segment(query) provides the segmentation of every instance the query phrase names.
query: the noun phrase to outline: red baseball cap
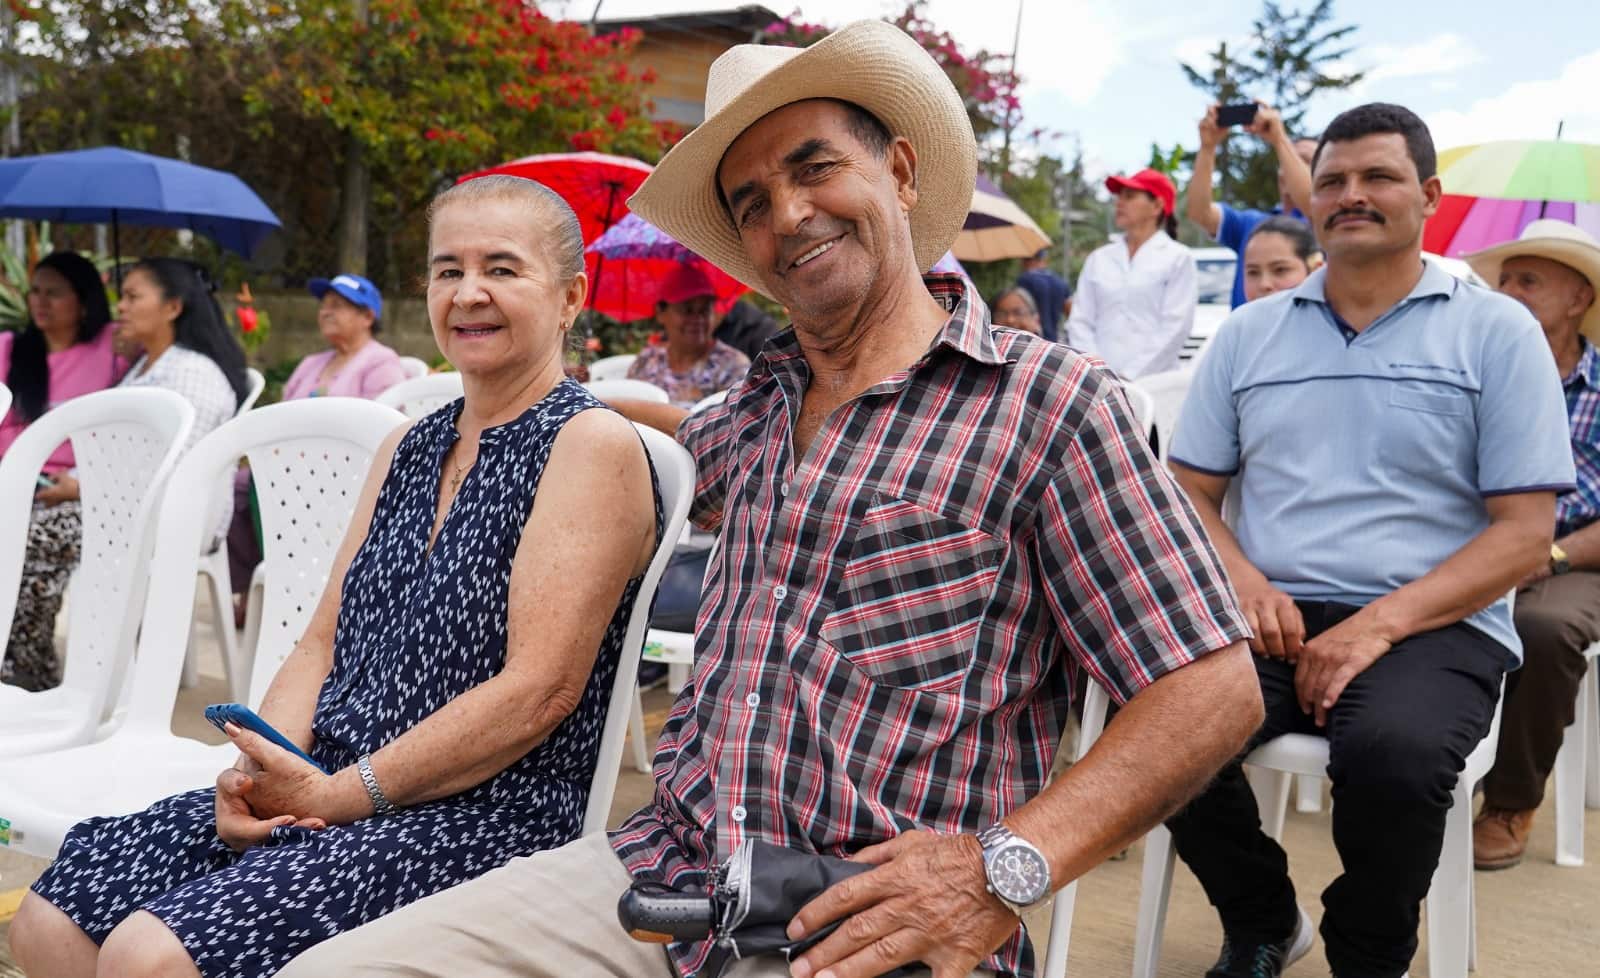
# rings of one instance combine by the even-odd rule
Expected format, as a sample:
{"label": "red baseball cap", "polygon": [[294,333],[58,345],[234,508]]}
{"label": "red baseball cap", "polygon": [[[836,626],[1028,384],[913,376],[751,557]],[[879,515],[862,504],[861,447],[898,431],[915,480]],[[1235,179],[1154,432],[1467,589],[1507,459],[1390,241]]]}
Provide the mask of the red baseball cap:
{"label": "red baseball cap", "polygon": [[684,263],[676,266],[662,283],[658,296],[658,303],[678,303],[701,297],[716,297],[716,291],[709,276],[696,264]]}
{"label": "red baseball cap", "polygon": [[1164,215],[1172,214],[1175,209],[1176,189],[1169,177],[1153,168],[1146,168],[1130,176],[1111,176],[1106,179],[1105,186],[1114,194],[1119,193],[1122,189],[1127,188],[1144,191],[1154,196],[1162,205]]}

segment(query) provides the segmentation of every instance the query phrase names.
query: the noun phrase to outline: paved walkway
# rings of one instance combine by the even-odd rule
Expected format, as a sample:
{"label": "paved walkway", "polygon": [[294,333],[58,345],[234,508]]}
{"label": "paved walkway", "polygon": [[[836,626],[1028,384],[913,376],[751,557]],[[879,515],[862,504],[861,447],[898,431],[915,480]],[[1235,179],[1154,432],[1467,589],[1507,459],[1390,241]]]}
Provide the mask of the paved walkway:
{"label": "paved walkway", "polygon": [[[1600,975],[1600,812],[1588,812],[1586,842],[1590,865],[1574,870],[1554,866],[1553,810],[1549,801],[1539,815],[1528,859],[1514,870],[1476,875],[1480,957],[1475,978]],[[1129,974],[1142,849],[1136,845],[1126,860],[1106,863],[1085,877],[1080,887],[1068,965],[1073,978],[1102,978]],[[1194,879],[1181,866],[1174,884],[1161,971],[1163,978],[1199,978],[1214,959],[1221,932]],[[1317,895],[1338,870],[1325,813],[1306,815],[1290,811],[1284,834],[1302,901],[1315,918],[1321,916]],[[16,976],[3,938],[13,905],[46,864],[0,849],[0,978]],[[173,724],[177,733],[214,743],[222,739],[201,717],[202,706],[228,698],[218,670],[202,667],[202,684],[181,693]],[[612,814],[614,823],[650,799],[651,779],[627,768],[621,774]],[[657,689],[646,696],[647,725],[652,736],[662,724],[670,700],[665,692]],[[1327,976],[1320,948],[1287,973],[1291,976]],[[1411,975],[1427,977],[1426,934]],[[1041,939],[1049,927],[1046,914],[1030,924]]]}

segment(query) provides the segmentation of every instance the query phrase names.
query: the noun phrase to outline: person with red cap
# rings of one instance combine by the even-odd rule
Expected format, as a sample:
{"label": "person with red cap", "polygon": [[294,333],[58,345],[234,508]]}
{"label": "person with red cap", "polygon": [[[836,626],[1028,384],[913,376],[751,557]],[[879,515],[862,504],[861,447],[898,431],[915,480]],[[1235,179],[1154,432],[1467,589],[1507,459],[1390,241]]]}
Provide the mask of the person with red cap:
{"label": "person with red cap", "polygon": [[1110,176],[1105,185],[1116,196],[1115,222],[1123,235],[1094,251],[1084,264],[1067,329],[1067,345],[1102,358],[1124,380],[1177,368],[1183,343],[1192,331],[1197,299],[1197,267],[1189,249],[1176,241],[1175,188],[1169,177],[1149,167],[1130,176]]}
{"label": "person with red cap", "polygon": [[647,346],[632,364],[627,376],[654,384],[666,390],[673,405],[687,408],[704,398],[733,386],[745,375],[751,362],[743,353],[714,338],[718,317],[715,307],[715,290],[708,276],[697,265],[680,264],[662,284],[657,303],[656,318],[665,332],[666,344]]}

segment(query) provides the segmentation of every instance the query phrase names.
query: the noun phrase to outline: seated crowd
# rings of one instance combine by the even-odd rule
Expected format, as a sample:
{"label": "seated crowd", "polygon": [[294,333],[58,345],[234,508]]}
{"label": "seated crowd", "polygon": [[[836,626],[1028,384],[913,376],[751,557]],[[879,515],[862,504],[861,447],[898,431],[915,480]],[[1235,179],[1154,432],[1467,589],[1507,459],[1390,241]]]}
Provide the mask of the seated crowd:
{"label": "seated crowd", "polygon": [[[790,313],[752,362],[718,344],[710,286],[685,271],[662,288],[667,345],[634,365],[675,403],[599,402],[562,373],[562,346],[587,290],[577,218],[553,193],[518,177],[484,177],[445,190],[429,209],[428,313],[438,348],[463,376],[464,398],[392,435],[379,452],[314,618],[259,709],[325,770],[234,727],[240,759],[210,787],[75,827],[11,925],[12,948],[29,975],[717,976],[1032,975],[1036,956],[1020,915],[1164,821],[1222,920],[1225,940],[1209,978],[1273,978],[1310,949],[1314,931],[1240,770],[1244,752],[1287,731],[1327,737],[1341,875],[1323,892],[1322,943],[1337,978],[1398,978],[1408,971],[1455,781],[1508,687],[1499,753],[1475,839],[1483,866],[1519,859],[1581,677],[1583,648],[1600,637],[1600,479],[1599,246],[1574,229],[1531,225],[1521,240],[1471,259],[1503,296],[1459,281],[1421,258],[1421,229],[1442,195],[1430,133],[1403,107],[1367,104],[1337,116],[1310,152],[1306,220],[1266,218],[1240,237],[1242,302],[1199,363],[1163,468],[1105,362],[1047,338],[1038,300],[1011,289],[986,306],[960,275],[926,274],[962,227],[977,151],[960,96],[920,44],[889,24],[863,21],[804,49],[742,44],[713,64],[706,119],[662,160],[630,203],[636,211]],[[637,435],[618,413],[673,433],[699,467],[690,516],[718,538],[697,623],[694,677],[675,700],[656,750],[653,797],[610,834],[578,835],[628,617],[662,530],[659,496]],[[703,889],[717,865],[748,839],[868,863],[871,869],[793,909],[794,954],[734,960],[710,941],[635,942],[617,921],[616,902],[634,881]],[[1174,190],[1141,173],[1117,183],[1119,221],[1137,241],[1109,244],[1073,301],[1068,337],[1120,328],[1116,288],[1138,289],[1161,348],[1111,365],[1127,376],[1167,369],[1173,286],[1194,279],[1168,252]],[[147,352],[129,376],[150,377],[175,350],[207,360],[235,396],[234,366],[194,332],[209,292],[156,261],[139,266],[121,312]],[[33,309],[44,350],[95,349],[92,302],[58,261],[39,288],[73,291]],[[1050,779],[1078,671],[1105,687],[1119,708],[1087,754]],[[891,66],[909,82],[890,89],[847,69],[864,59]],[[736,385],[724,404],[688,410],[723,382]]]}

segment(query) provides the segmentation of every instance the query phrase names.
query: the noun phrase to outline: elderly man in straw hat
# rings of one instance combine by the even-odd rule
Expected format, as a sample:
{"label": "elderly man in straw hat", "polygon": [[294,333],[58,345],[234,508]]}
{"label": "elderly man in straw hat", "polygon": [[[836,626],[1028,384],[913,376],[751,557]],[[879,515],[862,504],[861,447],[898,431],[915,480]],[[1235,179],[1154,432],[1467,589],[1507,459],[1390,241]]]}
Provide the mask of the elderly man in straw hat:
{"label": "elderly man in straw hat", "polygon": [[1557,498],[1554,541],[1548,560],[1523,580],[1513,616],[1524,651],[1523,668],[1509,675],[1495,766],[1484,781],[1484,806],[1474,826],[1474,857],[1479,870],[1505,869],[1520,862],[1567,726],[1573,721],[1575,700],[1586,670],[1585,649],[1600,639],[1600,354],[1593,343],[1600,342],[1600,245],[1582,229],[1561,221],[1541,220],[1530,223],[1518,240],[1465,257],[1476,272],[1527,307],[1539,321],[1552,352],[1565,392],[1578,488]]}
{"label": "elderly man in straw hat", "polygon": [[[812,900],[788,925],[797,941],[838,919],[850,920],[792,963],[775,956],[733,963],[731,975],[860,978],[911,964],[921,976],[1031,975],[1034,958],[1018,915],[1126,845],[1201,787],[1261,721],[1259,695],[1243,642],[1248,630],[1194,512],[1152,457],[1116,383],[1100,366],[1055,343],[989,325],[986,310],[955,275],[921,276],[946,251],[962,224],[974,183],[976,142],[952,84],[915,41],[881,21],[850,25],[805,50],[740,45],[717,60],[708,82],[707,119],[663,160],[630,205],[683,243],[790,309],[795,326],[771,339],[724,405],[693,416],[656,405],[654,422],[673,428],[700,466],[693,516],[722,535],[701,611],[695,676],[671,709],[655,760],[655,798],[613,832],[505,868],[335,941],[291,966],[287,975],[713,975],[706,941],[661,948],[628,940],[613,908],[634,878],[694,887],[744,839],[866,861],[876,868]],[[1125,706],[1087,756],[1046,788],[1076,670],[1084,669]]]}

